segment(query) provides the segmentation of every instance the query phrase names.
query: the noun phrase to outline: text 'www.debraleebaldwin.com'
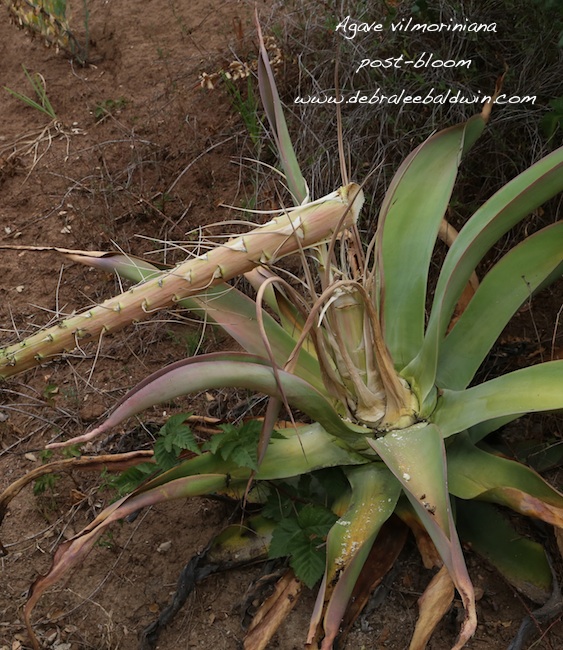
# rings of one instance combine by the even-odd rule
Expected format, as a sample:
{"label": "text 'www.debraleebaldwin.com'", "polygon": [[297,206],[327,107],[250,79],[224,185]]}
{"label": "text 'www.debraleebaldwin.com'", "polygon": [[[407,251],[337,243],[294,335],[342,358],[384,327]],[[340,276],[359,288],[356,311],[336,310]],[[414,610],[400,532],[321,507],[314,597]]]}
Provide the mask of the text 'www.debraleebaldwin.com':
{"label": "text 'www.debraleebaldwin.com'", "polygon": [[[351,94],[343,94],[339,95],[326,93],[313,94],[301,96],[297,96],[294,100],[294,104],[311,105],[336,104],[390,105],[407,104],[420,104],[425,105],[436,104],[483,104],[492,100],[492,96],[478,92],[464,93],[460,90],[456,91],[451,90],[441,91],[431,88],[426,94],[410,94],[404,90],[398,93],[386,94],[379,89],[372,92],[357,91]],[[511,104],[536,103],[536,95],[512,95],[500,94],[493,101],[498,104]]]}

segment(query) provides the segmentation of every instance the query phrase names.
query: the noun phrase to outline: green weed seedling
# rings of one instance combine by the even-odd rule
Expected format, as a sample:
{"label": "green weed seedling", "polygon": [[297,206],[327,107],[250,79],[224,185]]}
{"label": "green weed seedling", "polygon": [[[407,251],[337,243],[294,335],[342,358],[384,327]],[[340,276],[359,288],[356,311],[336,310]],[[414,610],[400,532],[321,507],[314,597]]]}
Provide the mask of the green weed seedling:
{"label": "green weed seedling", "polygon": [[47,116],[53,121],[57,121],[57,115],[47,95],[46,84],[45,78],[38,72],[30,74],[26,68],[22,66],[26,77],[35,94],[36,99],[23,94],[6,87],[4,89],[19,100],[43,114]]}
{"label": "green weed seedling", "polygon": [[96,104],[93,111],[95,120],[98,122],[102,122],[110,116],[115,114],[122,110],[126,107],[128,102],[129,101],[122,97],[116,100],[112,99],[106,99]]}

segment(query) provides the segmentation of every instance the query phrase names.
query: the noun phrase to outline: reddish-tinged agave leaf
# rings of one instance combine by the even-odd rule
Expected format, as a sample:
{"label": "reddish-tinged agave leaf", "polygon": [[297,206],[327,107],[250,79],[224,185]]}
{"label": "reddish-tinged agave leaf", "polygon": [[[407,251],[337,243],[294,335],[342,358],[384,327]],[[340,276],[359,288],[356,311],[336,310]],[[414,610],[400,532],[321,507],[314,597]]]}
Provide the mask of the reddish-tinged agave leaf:
{"label": "reddish-tinged agave leaf", "polygon": [[465,619],[453,650],[458,650],[464,646],[474,633],[477,625],[474,593],[473,587],[467,571],[452,515],[447,482],[446,457],[443,439],[436,425],[421,423],[405,429],[391,432],[380,438],[368,441],[402,485],[403,489],[415,511],[431,537],[461,597],[465,610]]}
{"label": "reddish-tinged agave leaf", "polygon": [[[218,325],[248,353],[268,356],[263,336],[258,323],[257,305],[252,299],[234,287],[223,282],[195,296],[179,300],[178,306],[188,309],[197,315]],[[74,261],[109,272],[115,272],[121,277],[137,282],[143,282],[165,272],[154,265],[141,258],[114,252],[108,253],[92,251],[70,251],[66,249],[56,249]],[[261,317],[268,344],[278,365],[282,366],[293,351],[296,342],[287,329],[281,326],[266,312],[262,310]],[[322,392],[326,392],[321,380],[318,363],[307,350],[301,350],[293,372],[313,385]],[[255,277],[254,273],[250,272],[244,276]],[[266,273],[266,269],[259,267],[262,273]],[[269,276],[274,275],[268,271]]]}
{"label": "reddish-tinged agave leaf", "polygon": [[70,249],[53,246],[42,246],[20,245],[16,245],[0,243],[0,249],[11,250],[47,252],[56,252],[67,255],[72,259],[84,256],[98,257],[102,258],[109,254],[105,252],[95,251],[86,251],[79,249]]}
{"label": "reddish-tinged agave leaf", "polygon": [[277,89],[262,35],[257,13],[255,23],[257,28],[259,40],[258,78],[261,101],[271,127],[277,151],[280,157],[289,189],[296,204],[301,204],[306,201],[309,194],[307,184],[302,175],[291,140],[283,112],[283,107]]}
{"label": "reddish-tinged agave leaf", "polygon": [[88,471],[122,471],[132,466],[152,460],[153,454],[152,450],[140,450],[128,453],[94,456],[84,456],[54,461],[40,466],[30,471],[13,483],[0,494],[0,525],[3,520],[10,501],[28,484],[47,474],[63,471],[76,469]]}
{"label": "reddish-tinged agave leaf", "polygon": [[409,646],[409,650],[424,650],[430,638],[436,627],[450,607],[454,597],[455,591],[454,585],[446,566],[443,566],[433,578],[418,601],[419,611],[419,616],[416,624],[414,633]]}
{"label": "reddish-tinged agave leaf", "polygon": [[366,447],[363,437],[368,432],[367,428],[345,423],[340,417],[326,398],[307,382],[282,370],[275,372],[267,360],[260,357],[241,353],[212,353],[174,363],[154,373],[141,382],[124,397],[104,423],[90,432],[62,443],[52,443],[48,448],[53,448],[86,442],[115,426],[125,419],[161,402],[167,402],[179,396],[216,388],[235,387],[244,388],[282,399],[282,394],[290,404],[301,410],[323,426],[329,433],[345,440],[351,444]]}
{"label": "reddish-tinged agave leaf", "polygon": [[277,583],[273,594],[261,605],[252,621],[243,643],[244,650],[264,650],[283,621],[298,602],[302,587],[302,583],[296,577],[290,568]]}
{"label": "reddish-tinged agave leaf", "polygon": [[489,453],[475,446],[466,435],[459,435],[448,449],[448,470],[450,493],[463,499],[476,499],[493,502],[507,506],[522,514],[540,519],[557,527],[563,528],[563,495],[548,484],[541,476],[531,469],[515,461]]}
{"label": "reddish-tinged agave leaf", "polygon": [[[448,327],[448,333],[453,327],[459,318],[463,313],[472,299],[479,286],[479,280],[475,271],[471,276],[461,295],[455,308],[454,313]],[[455,228],[444,218],[441,223],[438,236],[450,248],[459,234]]]}
{"label": "reddish-tinged agave leaf", "polygon": [[51,568],[47,574],[36,579],[30,589],[27,602],[24,609],[24,619],[34,650],[40,650],[40,646],[33,632],[31,621],[32,611],[42,594],[82,561],[87,556],[102,533],[110,524],[129,515],[136,511],[160,502],[212,493],[229,484],[229,475],[215,475],[192,476],[176,480],[141,493],[133,493],[108,507],[93,520],[86,528],[69,540],[60,545],[56,550]]}

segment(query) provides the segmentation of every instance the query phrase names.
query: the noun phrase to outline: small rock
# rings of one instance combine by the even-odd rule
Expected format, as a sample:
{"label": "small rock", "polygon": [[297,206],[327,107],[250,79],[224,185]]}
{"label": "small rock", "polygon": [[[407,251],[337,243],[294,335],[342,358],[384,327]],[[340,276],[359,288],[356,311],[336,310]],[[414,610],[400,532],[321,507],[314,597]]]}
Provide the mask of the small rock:
{"label": "small rock", "polygon": [[171,541],[167,541],[160,544],[157,549],[157,552],[161,554],[165,554],[166,553],[170,550],[172,543]]}
{"label": "small rock", "polygon": [[36,462],[37,461],[37,457],[32,453],[31,452],[24,454],[24,458],[32,462]]}

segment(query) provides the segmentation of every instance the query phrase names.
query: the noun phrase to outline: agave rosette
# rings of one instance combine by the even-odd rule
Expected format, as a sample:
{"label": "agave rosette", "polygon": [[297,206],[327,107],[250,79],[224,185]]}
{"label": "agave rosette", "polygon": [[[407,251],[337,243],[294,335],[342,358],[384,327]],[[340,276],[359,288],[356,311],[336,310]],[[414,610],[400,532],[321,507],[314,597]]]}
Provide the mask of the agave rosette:
{"label": "agave rosette", "polygon": [[[369,569],[386,525],[397,516],[413,529],[426,562],[443,565],[421,600],[419,621],[410,648],[422,648],[458,590],[466,612],[455,647],[462,648],[476,629],[475,595],[462,552],[460,534],[526,596],[545,603],[554,583],[544,548],[515,534],[497,504],[563,528],[563,496],[532,470],[481,445],[484,436],[525,413],[563,409],[563,360],[546,362],[472,385],[477,371],[507,323],[530,296],[563,274],[563,222],[559,221],[525,238],[489,270],[452,327],[454,309],[479,263],[502,236],[542,204],[563,190],[563,149],[556,150],[513,179],[473,214],[454,240],[444,260],[427,319],[428,278],[434,247],[447,210],[461,159],[486,127],[489,107],[465,123],[436,133],[411,153],[398,170],[381,207],[377,236],[364,253],[355,226],[363,198],[359,187],[350,183],[341,193],[348,203],[339,213],[340,225],[331,227],[324,243],[307,242],[303,288],[298,294],[260,257],[250,268],[240,267],[257,290],[257,303],[223,281],[228,274],[208,276],[213,279],[175,301],[223,327],[247,352],[208,354],[177,362],[150,376],[130,392],[99,427],[64,444],[85,443],[152,405],[196,392],[227,387],[243,388],[271,396],[258,443],[258,464],[253,470],[209,452],[182,462],[144,484],[100,514],[85,530],[59,547],[50,572],[34,583],[26,610],[26,619],[43,591],[79,563],[108,525],[144,506],[165,500],[219,492],[245,494],[250,485],[285,480],[326,468],[342,468],[348,485],[331,506],[338,517],[326,539],[326,565],[306,642],[312,647],[333,648],[363,568]],[[307,187],[297,164],[264,48],[259,69],[263,103],[274,133],[290,191],[300,211],[308,209]],[[73,253],[74,260],[115,271],[128,279],[156,287],[174,273],[123,254]],[[283,408],[300,410],[312,423],[291,427],[273,435],[276,419]],[[306,224],[306,215],[284,231],[298,252],[302,248],[298,230]],[[475,521],[488,521],[486,530]],[[487,534],[494,526],[499,535]]]}

